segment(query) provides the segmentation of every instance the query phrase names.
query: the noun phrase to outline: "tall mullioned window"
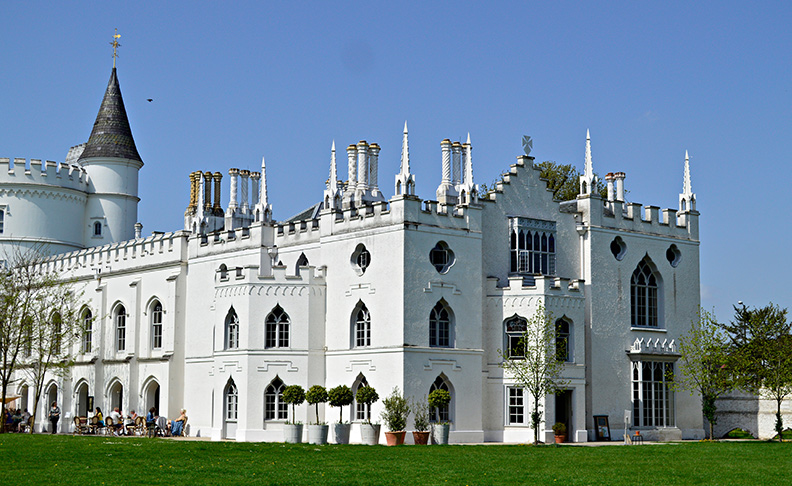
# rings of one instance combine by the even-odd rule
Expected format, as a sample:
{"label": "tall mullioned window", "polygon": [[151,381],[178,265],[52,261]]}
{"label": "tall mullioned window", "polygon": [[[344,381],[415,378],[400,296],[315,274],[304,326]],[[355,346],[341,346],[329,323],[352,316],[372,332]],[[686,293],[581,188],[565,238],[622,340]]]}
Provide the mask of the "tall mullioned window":
{"label": "tall mullioned window", "polygon": [[162,305],[157,300],[152,307],[152,349],[162,349],[162,339],[163,333],[162,318],[163,314]]}
{"label": "tall mullioned window", "polygon": [[5,211],[4,209],[0,209],[0,234],[2,234],[4,230],[4,221]]}
{"label": "tall mullioned window", "polygon": [[285,347],[289,347],[290,318],[278,304],[267,317],[265,325],[265,348]]}
{"label": "tall mullioned window", "polygon": [[534,274],[549,275],[556,275],[556,225],[555,221],[549,221],[517,217],[512,217],[509,222],[510,230],[510,270],[511,274],[530,275]]}
{"label": "tall mullioned window", "polygon": [[525,347],[523,342],[523,338],[527,328],[527,319],[518,315],[514,315],[504,322],[505,337],[506,343],[505,343],[509,359],[523,359],[525,356]]}
{"label": "tall mullioned window", "polygon": [[116,311],[115,321],[116,327],[115,326],[116,334],[116,351],[125,351],[126,331],[126,314],[124,306],[119,306]]}
{"label": "tall mullioned window", "polygon": [[449,309],[441,299],[430,312],[429,327],[429,332],[430,336],[429,343],[431,347],[451,347],[451,334],[452,320]]}
{"label": "tall mullioned window", "polygon": [[86,310],[83,315],[82,319],[83,323],[82,350],[83,353],[90,353],[92,350],[92,342],[93,328],[92,330],[93,321],[92,314],[90,310]]}
{"label": "tall mullioned window", "polygon": [[371,319],[370,314],[366,306],[360,301],[353,314],[354,328],[354,343],[355,347],[363,347],[371,345]]}
{"label": "tall mullioned window", "polygon": [[508,387],[508,424],[525,424],[525,415],[524,392],[522,387]]}
{"label": "tall mullioned window", "polygon": [[225,349],[237,349],[239,345],[239,320],[235,311],[232,307],[226,317],[225,326]]}
{"label": "tall mullioned window", "polygon": [[633,427],[671,427],[675,426],[674,409],[674,391],[668,386],[673,379],[674,369],[674,362],[661,361],[636,361],[631,363],[632,367],[633,415]]}
{"label": "tall mullioned window", "polygon": [[631,284],[631,325],[641,327],[658,327],[658,292],[659,284],[658,279],[649,264],[648,258],[644,258],[639,263],[632,275]]}
{"label": "tall mullioned window", "polygon": [[[360,421],[371,420],[371,412],[370,405],[365,403],[361,403],[355,400],[355,420]],[[357,396],[357,391],[362,387],[369,386],[365,376],[360,375],[352,387],[353,396]]]}
{"label": "tall mullioned window", "polygon": [[282,395],[285,385],[278,376],[266,387],[265,392],[265,420],[288,420],[288,404],[282,400]]}
{"label": "tall mullioned window", "polygon": [[[430,422],[446,422],[450,421],[450,404],[439,407],[430,409]],[[430,393],[436,390],[441,389],[450,392],[448,384],[443,378],[442,376],[438,376],[437,378],[430,387],[429,392]]]}

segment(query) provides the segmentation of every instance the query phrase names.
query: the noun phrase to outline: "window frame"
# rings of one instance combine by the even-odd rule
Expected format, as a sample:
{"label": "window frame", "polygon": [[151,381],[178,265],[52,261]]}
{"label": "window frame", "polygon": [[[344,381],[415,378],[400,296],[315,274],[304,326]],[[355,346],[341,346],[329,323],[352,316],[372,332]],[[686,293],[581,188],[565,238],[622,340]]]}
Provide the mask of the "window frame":
{"label": "window frame", "polygon": [[[574,362],[573,343],[573,332],[574,330],[572,321],[565,316],[563,316],[555,321],[555,343],[556,359],[563,362],[570,363]],[[563,359],[559,359],[559,348],[562,342],[563,343],[565,352],[562,356]],[[566,324],[566,332],[564,332],[562,326]]]}
{"label": "window frame", "polygon": [[82,313],[83,329],[83,333],[81,345],[82,354],[87,354],[92,352],[93,324],[93,318],[92,313],[88,308]]}
{"label": "window frame", "polygon": [[[528,322],[527,318],[515,314],[507,319],[503,323],[505,346],[508,359],[513,360],[518,360],[525,359],[524,344],[521,345],[527,330]],[[513,354],[516,349],[517,351],[520,347],[524,348],[522,354]]]}
{"label": "window frame", "polygon": [[453,344],[452,334],[453,330],[453,313],[450,306],[441,298],[430,311],[429,324],[429,347],[452,348]]}
{"label": "window frame", "polygon": [[236,423],[238,420],[238,408],[239,402],[238,389],[232,380],[226,387],[224,395],[224,421],[227,423]]}
{"label": "window frame", "polygon": [[239,348],[240,322],[237,314],[233,307],[231,308],[226,316],[224,328],[225,329],[224,338],[224,350],[235,350]]}
{"label": "window frame", "polygon": [[[456,262],[455,254],[444,240],[439,240],[429,252],[429,262],[439,274],[446,274]],[[441,258],[441,261],[436,261],[436,258]]]}
{"label": "window frame", "polygon": [[523,387],[510,385],[506,387],[506,408],[505,419],[506,425],[513,426],[523,426],[527,425],[526,418],[526,408],[525,391]]}
{"label": "window frame", "polygon": [[118,305],[115,310],[114,314],[115,344],[115,352],[125,352],[126,336],[126,321],[127,315],[124,305]]}
{"label": "window frame", "polygon": [[369,421],[371,420],[371,408],[369,404],[358,402],[356,398],[358,390],[362,387],[369,386],[366,377],[361,375],[353,384],[352,390],[354,399],[354,421],[360,422]]}
{"label": "window frame", "polygon": [[283,310],[281,306],[277,304],[265,318],[265,349],[282,348],[290,348],[290,316]]}
{"label": "window frame", "polygon": [[371,345],[371,316],[367,306],[360,301],[353,311],[353,333],[352,337],[353,343],[353,347],[357,348],[370,347]]}
{"label": "window frame", "polygon": [[430,423],[434,423],[451,422],[451,406],[454,400],[454,396],[449,382],[440,375],[436,379],[429,388],[429,394],[437,389],[442,389],[448,391],[451,397],[451,401],[446,405],[442,407],[430,407],[429,414],[429,419]]}
{"label": "window frame", "polygon": [[630,289],[631,327],[654,329],[661,329],[660,307],[661,281],[659,273],[652,268],[651,260],[645,257],[637,265],[631,276]]}
{"label": "window frame", "polygon": [[510,265],[510,275],[536,275],[555,276],[557,271],[556,265],[557,255],[557,236],[556,222],[552,221],[521,217],[509,217]]}
{"label": "window frame", "polygon": [[277,375],[273,381],[269,383],[265,389],[264,418],[265,421],[286,421],[289,419],[288,414],[288,404],[282,401],[282,394],[286,386]]}
{"label": "window frame", "polygon": [[[632,360],[630,374],[631,382],[633,427],[646,429],[661,428],[671,428],[676,426],[675,415],[676,410],[674,389],[668,385],[673,381],[675,369],[673,360],[650,359]],[[657,367],[661,368],[657,375]],[[647,380],[647,367],[649,380]]]}
{"label": "window frame", "polygon": [[151,319],[151,337],[152,335],[151,345],[153,350],[157,350],[162,349],[163,339],[163,310],[161,302],[157,300],[152,304]]}

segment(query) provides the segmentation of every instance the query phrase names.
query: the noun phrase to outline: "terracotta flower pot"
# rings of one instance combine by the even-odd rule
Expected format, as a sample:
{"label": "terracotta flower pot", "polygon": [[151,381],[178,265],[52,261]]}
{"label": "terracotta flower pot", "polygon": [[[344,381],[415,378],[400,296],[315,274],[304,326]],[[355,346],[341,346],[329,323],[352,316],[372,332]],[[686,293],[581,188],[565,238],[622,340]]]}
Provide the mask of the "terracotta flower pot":
{"label": "terracotta flower pot", "polygon": [[414,442],[417,445],[427,445],[430,435],[430,431],[412,431]]}
{"label": "terracotta flower pot", "polygon": [[385,432],[387,444],[389,446],[399,445],[403,445],[404,443],[406,432],[404,431],[398,431],[394,432],[389,431]]}
{"label": "terracotta flower pot", "polygon": [[566,438],[566,435],[556,435],[554,436],[555,442],[556,444],[560,444],[565,442]]}

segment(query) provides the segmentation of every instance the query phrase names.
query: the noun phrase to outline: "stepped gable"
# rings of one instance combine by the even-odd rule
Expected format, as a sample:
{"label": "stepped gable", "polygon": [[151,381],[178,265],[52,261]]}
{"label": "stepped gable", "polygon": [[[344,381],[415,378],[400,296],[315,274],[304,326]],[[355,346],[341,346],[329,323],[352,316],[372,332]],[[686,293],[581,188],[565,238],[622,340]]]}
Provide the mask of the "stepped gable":
{"label": "stepped gable", "polygon": [[131,131],[118,81],[115,67],[114,67],[91,134],[83,152],[80,157],[80,161],[91,158],[123,158],[142,162],[137,150]]}

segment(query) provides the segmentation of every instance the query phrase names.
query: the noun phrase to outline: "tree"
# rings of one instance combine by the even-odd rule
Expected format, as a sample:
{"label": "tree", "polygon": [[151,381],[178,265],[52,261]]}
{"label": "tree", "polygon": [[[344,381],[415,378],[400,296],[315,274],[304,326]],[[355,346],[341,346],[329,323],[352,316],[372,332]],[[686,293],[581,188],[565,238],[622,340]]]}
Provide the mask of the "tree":
{"label": "tree", "polygon": [[340,385],[333,388],[328,391],[329,404],[333,407],[338,407],[340,411],[339,414],[339,424],[343,423],[342,417],[343,407],[352,404],[354,400],[354,396],[350,388],[345,385]]}
{"label": "tree", "polygon": [[[576,199],[580,192],[580,176],[582,175],[572,164],[560,164],[553,161],[547,161],[534,165],[541,170],[540,177],[547,180],[548,189],[552,191],[554,199],[565,201]],[[596,191],[603,197],[607,197],[607,188],[600,178],[596,177]]]}
{"label": "tree", "polygon": [[15,376],[15,372],[20,371],[30,379],[34,393],[34,405],[32,411],[34,421],[47,376],[62,376],[68,372],[73,363],[71,345],[78,335],[78,322],[77,311],[81,294],[73,290],[71,281],[52,271],[46,270],[41,264],[40,248],[28,250],[18,250],[6,258],[10,265],[0,270],[0,376],[1,394],[4,401],[8,393],[8,388]]}
{"label": "tree", "polygon": [[[359,403],[367,405],[369,408],[375,401],[379,400],[379,396],[373,387],[367,386],[362,386],[358,388],[355,399]],[[371,425],[370,415],[365,422],[370,425]]]}
{"label": "tree", "polygon": [[715,315],[700,308],[698,319],[694,320],[688,333],[682,336],[679,341],[679,351],[681,355],[679,362],[680,373],[673,377],[672,388],[676,390],[686,390],[692,393],[697,392],[701,395],[702,412],[709,423],[709,438],[713,440],[713,428],[717,421],[716,413],[717,409],[715,403],[718,398],[732,389],[734,381],[728,365],[729,357],[729,343],[721,325],[717,321]]}
{"label": "tree", "polygon": [[319,421],[318,406],[319,403],[326,403],[328,400],[328,395],[327,391],[324,386],[318,385],[311,386],[305,396],[307,403],[315,405],[316,425],[320,425]]}
{"label": "tree", "polygon": [[282,400],[286,403],[292,405],[292,424],[297,424],[295,407],[305,401],[305,390],[299,385],[290,385],[285,388],[282,393]]}
{"label": "tree", "polygon": [[561,388],[569,383],[560,376],[565,367],[564,361],[556,358],[555,329],[552,318],[552,314],[546,311],[544,307],[540,306],[529,320],[517,346],[523,351],[522,358],[512,358],[512,350],[497,350],[502,360],[499,366],[514,380],[515,384],[527,390],[533,400],[534,408],[531,414],[531,422],[534,432],[534,443],[539,443],[539,429],[542,419],[541,409],[543,400],[548,394],[561,392]]}
{"label": "tree", "polygon": [[735,320],[724,326],[730,338],[730,361],[735,370],[739,387],[775,401],[777,406],[775,428],[778,434],[779,441],[783,441],[783,420],[781,412],[781,403],[788,396],[792,394],[792,323],[787,321],[787,311],[771,303],[762,308],[735,307]]}

